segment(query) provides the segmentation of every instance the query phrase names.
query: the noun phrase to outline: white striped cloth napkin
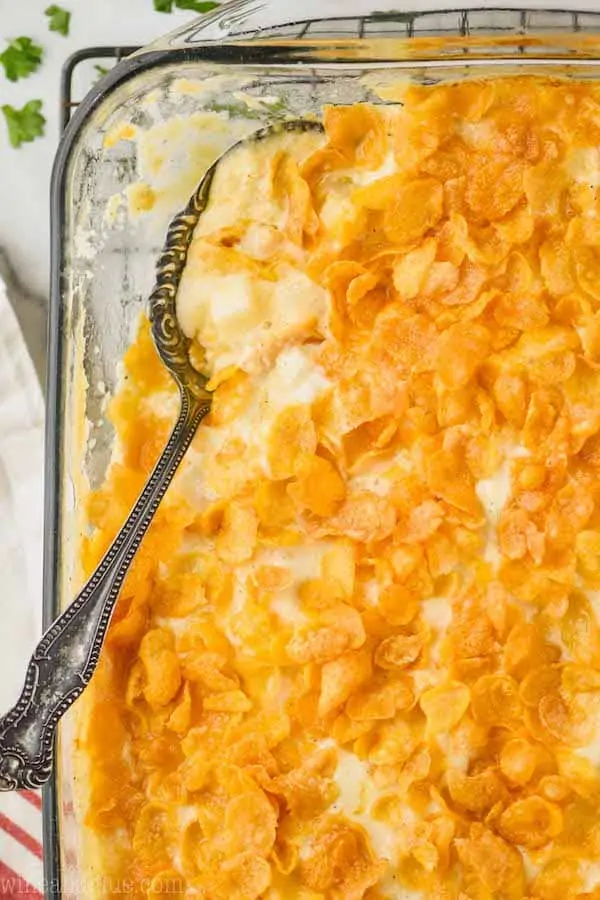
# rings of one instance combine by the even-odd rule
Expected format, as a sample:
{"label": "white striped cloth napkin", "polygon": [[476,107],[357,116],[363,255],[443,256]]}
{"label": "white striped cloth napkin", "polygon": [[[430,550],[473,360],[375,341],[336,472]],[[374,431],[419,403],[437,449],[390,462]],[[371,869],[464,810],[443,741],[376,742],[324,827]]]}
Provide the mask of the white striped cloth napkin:
{"label": "white striped cloth napkin", "polygon": [[[41,632],[41,589],[43,518],[43,432],[44,410],[41,389],[20,329],[8,298],[6,284],[0,279],[0,622],[0,716],[13,705],[21,688],[26,662]],[[0,900],[40,900],[43,889],[41,799],[39,793],[28,791],[18,794],[0,794]]]}

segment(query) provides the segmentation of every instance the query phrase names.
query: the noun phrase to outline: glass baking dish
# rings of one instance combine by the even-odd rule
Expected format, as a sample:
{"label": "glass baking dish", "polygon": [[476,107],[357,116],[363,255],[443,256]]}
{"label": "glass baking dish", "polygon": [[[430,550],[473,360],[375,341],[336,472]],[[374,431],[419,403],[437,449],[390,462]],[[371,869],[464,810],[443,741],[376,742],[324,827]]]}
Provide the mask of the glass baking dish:
{"label": "glass baking dish", "polygon": [[[48,389],[44,608],[46,626],[75,595],[79,585],[77,551],[81,525],[78,515],[82,490],[101,481],[111,456],[112,433],[103,411],[119,376],[119,364],[153,283],[155,262],[170,218],[183,204],[212,160],[241,134],[288,116],[318,115],[323,103],[381,102],[373,90],[375,83],[402,77],[423,82],[520,72],[597,79],[600,73],[600,14],[562,11],[477,9],[430,12],[377,11],[378,3],[359,0],[304,0],[295,16],[286,2],[235,1],[140,51],[116,67],[83,101],[68,128],[57,154],[52,186],[52,266]],[[50,898],[104,896],[112,887],[84,880],[80,867],[79,836],[69,750],[73,727],[72,716],[65,721],[58,741],[56,775],[44,796],[46,896]],[[154,199],[148,212],[138,185],[158,170],[162,173],[151,189]]]}

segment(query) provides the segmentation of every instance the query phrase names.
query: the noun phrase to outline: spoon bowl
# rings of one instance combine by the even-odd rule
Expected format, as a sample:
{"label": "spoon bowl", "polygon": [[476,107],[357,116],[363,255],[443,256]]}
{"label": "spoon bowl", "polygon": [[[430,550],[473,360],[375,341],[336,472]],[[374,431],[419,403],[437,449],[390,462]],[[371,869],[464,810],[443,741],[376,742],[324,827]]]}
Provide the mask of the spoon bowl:
{"label": "spoon bowl", "polygon": [[126,521],[95,572],[75,600],[56,620],[40,641],[28,665],[23,690],[15,706],[0,719],[0,791],[38,788],[49,780],[53,771],[55,735],[59,721],[88,685],[96,668],[122,584],[145,534],[202,420],[211,410],[211,395],[207,388],[208,378],[193,366],[190,357],[191,340],[182,331],[177,315],[176,299],[194,232],[209,203],[212,185],[222,161],[252,143],[290,132],[323,131],[319,123],[306,120],[293,120],[262,129],[231,146],[206,172],[186,207],[170,224],[164,249],[158,261],[156,284],[149,301],[149,313],[154,341],[162,361],[178,385],[180,397],[180,412],[166,446]]}

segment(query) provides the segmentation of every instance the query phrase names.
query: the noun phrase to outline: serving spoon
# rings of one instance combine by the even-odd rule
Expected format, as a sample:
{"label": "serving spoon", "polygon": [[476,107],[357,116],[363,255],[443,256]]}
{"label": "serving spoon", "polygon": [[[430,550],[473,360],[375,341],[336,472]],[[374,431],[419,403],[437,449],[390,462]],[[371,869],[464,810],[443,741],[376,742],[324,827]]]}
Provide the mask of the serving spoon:
{"label": "serving spoon", "polygon": [[207,170],[185,209],[169,225],[165,246],[157,264],[157,279],[149,300],[149,315],[154,341],[160,357],[177,384],[180,395],[180,412],[167,444],[129,516],[95,572],[76,599],[57,619],[42,638],[28,664],[24,687],[16,704],[0,721],[0,791],[38,788],[49,780],[53,771],[55,735],[59,721],[88,685],[96,668],[121,587],[142,540],[201,422],[211,409],[211,395],[207,388],[207,378],[194,368],[189,357],[191,342],[181,330],[176,313],[176,298],[194,231],[209,201],[211,187],[221,162],[240,148],[280,133],[324,130],[319,123],[306,120],[292,120],[264,128],[234,144]]}

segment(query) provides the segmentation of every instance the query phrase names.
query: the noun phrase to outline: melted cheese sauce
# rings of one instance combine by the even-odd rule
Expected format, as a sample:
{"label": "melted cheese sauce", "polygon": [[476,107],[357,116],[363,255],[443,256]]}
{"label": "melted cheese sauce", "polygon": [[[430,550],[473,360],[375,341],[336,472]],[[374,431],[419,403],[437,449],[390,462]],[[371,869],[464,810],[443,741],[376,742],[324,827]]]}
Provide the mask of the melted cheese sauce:
{"label": "melted cheese sauce", "polygon": [[[397,858],[397,836],[393,827],[373,817],[371,809],[379,794],[372,781],[367,765],[356,756],[341,749],[338,752],[338,764],[333,778],[340,791],[339,797],[330,808],[330,812],[341,813],[362,826],[369,835],[374,851],[379,857],[394,862]],[[413,815],[407,806],[406,815]]]}
{"label": "melted cheese sauce", "polygon": [[237,228],[246,221],[252,221],[252,227],[241,231],[239,249],[252,259],[269,260],[274,256],[278,240],[287,219],[287,209],[284,201],[277,199],[272,188],[273,167],[283,152],[299,162],[323,142],[323,136],[316,132],[280,134],[234,148],[220,163],[210,188],[210,199],[197,227],[177,296],[177,313],[182,328],[188,337],[198,341],[204,349],[208,368],[212,374],[233,365],[251,372],[262,369],[283,345],[303,331],[323,330],[328,309],[327,294],[300,269],[304,252],[286,243],[286,253],[298,261],[298,267],[279,258],[264,273],[227,271],[215,273],[214,266],[204,258],[202,237],[220,229]]}
{"label": "melted cheese sauce", "polygon": [[477,483],[476,491],[484,509],[488,522],[493,526],[497,523],[501,513],[511,494],[510,475],[510,463],[506,460],[491,478],[481,480]]}

